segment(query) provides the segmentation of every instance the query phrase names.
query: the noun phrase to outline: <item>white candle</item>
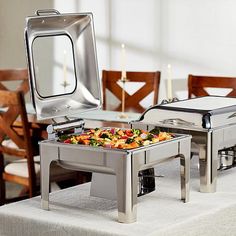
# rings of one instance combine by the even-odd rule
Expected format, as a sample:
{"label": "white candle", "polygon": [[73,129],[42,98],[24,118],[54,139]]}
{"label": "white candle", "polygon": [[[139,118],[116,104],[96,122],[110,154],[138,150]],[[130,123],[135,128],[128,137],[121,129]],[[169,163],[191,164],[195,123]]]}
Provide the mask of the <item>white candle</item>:
{"label": "white candle", "polygon": [[168,100],[172,100],[173,96],[172,95],[172,69],[170,64],[168,64],[167,69],[167,98]]}
{"label": "white candle", "polygon": [[122,48],[121,61],[122,72],[121,79],[126,79],[126,71],[125,67],[126,63],[126,56],[125,45],[123,44],[122,43],[121,48]]}
{"label": "white candle", "polygon": [[64,50],[63,55],[64,55],[63,66],[63,72],[64,82],[66,85],[67,79],[67,60],[66,56],[67,58],[67,54],[66,50]]}

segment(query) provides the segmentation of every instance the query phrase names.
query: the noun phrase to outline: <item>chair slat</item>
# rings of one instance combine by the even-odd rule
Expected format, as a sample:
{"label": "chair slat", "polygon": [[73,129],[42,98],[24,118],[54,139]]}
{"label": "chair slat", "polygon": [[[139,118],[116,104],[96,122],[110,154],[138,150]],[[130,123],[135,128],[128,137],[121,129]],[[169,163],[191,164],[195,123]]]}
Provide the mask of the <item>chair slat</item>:
{"label": "chair slat", "polygon": [[[130,95],[125,91],[125,110],[128,111],[143,112],[146,108],[142,107],[140,103],[142,100],[152,92],[154,92],[154,97],[150,105],[155,105],[158,101],[158,94],[160,82],[160,71],[152,72],[135,72],[129,71],[126,73],[128,82],[136,83],[140,82],[144,82],[144,85],[139,89],[132,95]],[[109,104],[109,99],[106,94],[106,90],[108,90],[121,102],[112,110],[121,111],[122,103],[121,105],[122,97],[122,88],[117,83],[121,78],[121,71],[103,70],[102,75],[103,97],[103,108],[105,110],[113,104]]]}
{"label": "chair slat", "polygon": [[207,88],[230,88],[233,90],[226,95],[228,97],[235,97],[236,95],[236,77],[231,77],[213,76],[193,75],[190,74],[188,77],[188,96],[190,99],[193,95],[197,97],[200,96],[207,96],[210,94],[204,89]]}

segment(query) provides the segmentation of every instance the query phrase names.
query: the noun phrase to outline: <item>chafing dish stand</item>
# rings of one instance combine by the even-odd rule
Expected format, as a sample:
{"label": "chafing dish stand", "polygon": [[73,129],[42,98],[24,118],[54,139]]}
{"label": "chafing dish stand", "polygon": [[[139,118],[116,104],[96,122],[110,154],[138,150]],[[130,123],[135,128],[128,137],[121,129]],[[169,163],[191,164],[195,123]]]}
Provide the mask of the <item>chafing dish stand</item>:
{"label": "chafing dish stand", "polygon": [[131,223],[136,221],[137,211],[137,197],[138,175],[138,171],[152,167],[159,163],[178,157],[180,158],[181,192],[181,199],[185,202],[189,202],[190,149],[191,136],[185,135],[174,138],[173,140],[165,141],[152,145],[135,149],[127,150],[110,149],[104,148],[84,146],[82,145],[65,144],[54,141],[47,140],[40,143],[41,181],[41,187],[42,209],[49,210],[49,187],[50,165],[52,161],[56,161],[60,165],[65,168],[76,170],[82,170],[116,175],[117,196],[118,214],[118,222]]}
{"label": "chafing dish stand", "polygon": [[236,98],[213,96],[208,96],[206,97],[201,97],[178,101],[167,104],[162,104],[154,106],[145,111],[140,119],[137,123],[133,122],[133,127],[146,129],[150,130],[154,127],[160,127],[166,129],[166,131],[193,135],[192,136],[192,142],[198,144],[198,150],[195,150],[199,153],[200,191],[203,192],[210,193],[216,191],[217,170],[218,162],[218,152],[223,149],[235,146],[236,144]]}

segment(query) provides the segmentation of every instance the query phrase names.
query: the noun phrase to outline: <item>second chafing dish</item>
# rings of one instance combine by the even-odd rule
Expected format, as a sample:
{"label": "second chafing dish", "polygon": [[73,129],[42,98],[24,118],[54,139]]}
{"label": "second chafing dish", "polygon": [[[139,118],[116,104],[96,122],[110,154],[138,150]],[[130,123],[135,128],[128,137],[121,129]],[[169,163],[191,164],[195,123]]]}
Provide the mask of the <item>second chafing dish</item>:
{"label": "second chafing dish", "polygon": [[201,97],[184,100],[166,104],[162,104],[154,106],[145,111],[138,122],[133,122],[133,127],[138,127],[150,130],[151,129],[156,126],[164,128],[166,131],[187,134],[192,134],[192,143],[196,143],[198,148],[192,151],[197,152],[199,156],[200,170],[200,192],[215,192],[216,190],[217,168],[223,164],[228,166],[229,160],[222,157],[223,163],[219,163],[218,156],[218,152],[223,149],[233,147],[236,145],[236,98],[213,96],[208,96],[206,97]]}

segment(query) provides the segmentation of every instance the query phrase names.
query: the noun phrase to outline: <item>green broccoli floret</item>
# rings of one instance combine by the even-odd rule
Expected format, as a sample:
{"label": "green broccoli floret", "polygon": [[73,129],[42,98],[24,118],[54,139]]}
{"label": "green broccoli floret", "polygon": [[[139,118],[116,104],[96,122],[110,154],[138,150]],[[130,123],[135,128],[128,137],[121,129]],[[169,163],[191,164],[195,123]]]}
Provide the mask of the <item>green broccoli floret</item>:
{"label": "green broccoli floret", "polygon": [[93,146],[101,146],[104,144],[102,142],[95,139],[90,139],[90,145]]}
{"label": "green broccoli floret", "polygon": [[132,129],[133,134],[139,136],[141,134],[141,130],[139,129]]}
{"label": "green broccoli floret", "polygon": [[62,142],[68,139],[69,137],[70,139],[70,136],[66,134],[59,136],[59,141]]}
{"label": "green broccoli floret", "polygon": [[146,140],[148,140],[152,141],[152,140],[154,137],[154,135],[150,133],[149,133],[146,138]]}
{"label": "green broccoli floret", "polygon": [[93,146],[98,146],[98,144],[97,140],[93,139],[90,139],[90,145]]}
{"label": "green broccoli floret", "polygon": [[128,144],[132,143],[133,141],[134,143],[134,139],[132,138],[128,138],[125,143]]}

